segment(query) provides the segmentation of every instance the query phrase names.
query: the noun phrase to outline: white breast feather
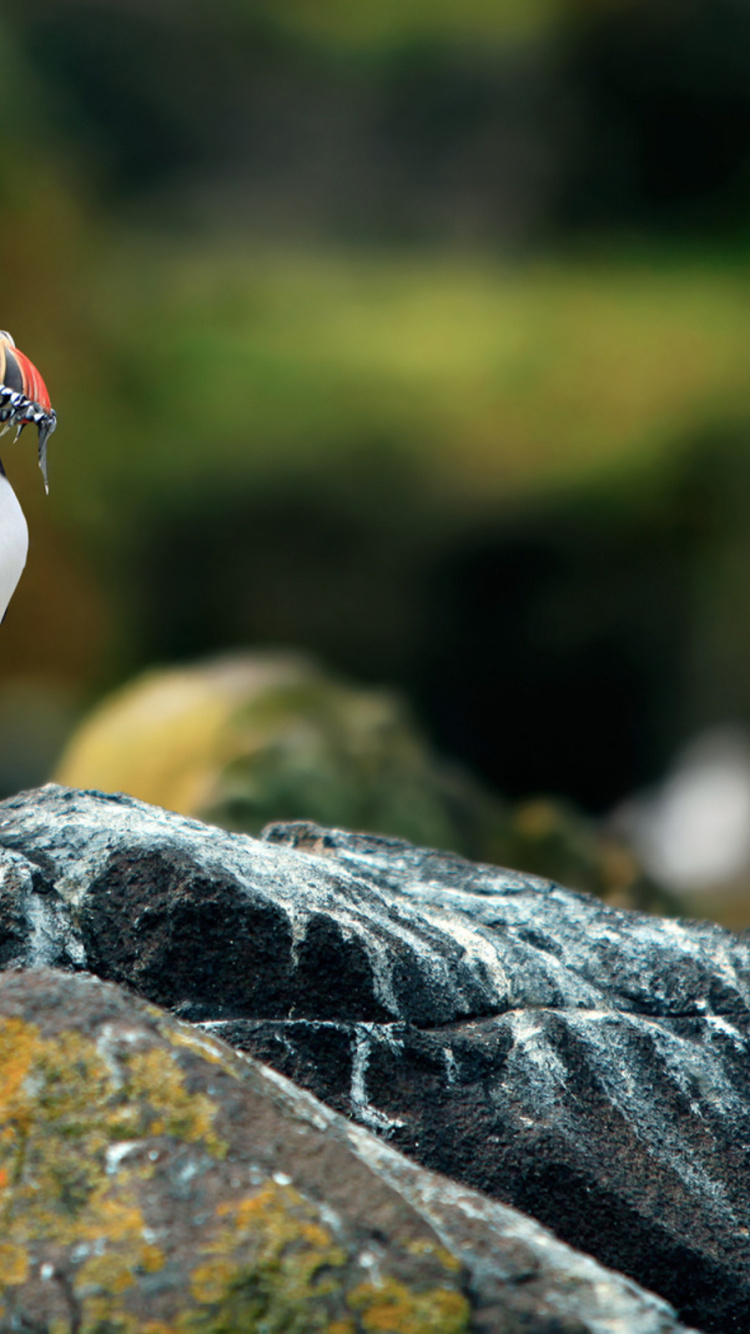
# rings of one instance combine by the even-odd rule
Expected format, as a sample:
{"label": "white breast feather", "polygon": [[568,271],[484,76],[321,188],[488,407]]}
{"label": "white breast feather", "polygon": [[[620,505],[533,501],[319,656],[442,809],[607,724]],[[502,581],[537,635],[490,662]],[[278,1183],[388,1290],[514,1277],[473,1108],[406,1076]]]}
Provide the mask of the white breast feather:
{"label": "white breast feather", "polygon": [[25,566],[28,549],[28,530],[27,523],[19,502],[10,484],[5,476],[0,475],[0,620],[5,612]]}

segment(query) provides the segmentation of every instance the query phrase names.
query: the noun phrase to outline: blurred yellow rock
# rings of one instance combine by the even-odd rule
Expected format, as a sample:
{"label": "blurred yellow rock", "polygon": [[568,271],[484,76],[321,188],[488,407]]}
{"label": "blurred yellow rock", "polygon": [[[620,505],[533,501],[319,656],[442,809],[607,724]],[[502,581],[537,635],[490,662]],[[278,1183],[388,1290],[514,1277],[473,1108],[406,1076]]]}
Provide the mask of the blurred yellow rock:
{"label": "blurred yellow rock", "polygon": [[179,812],[252,834],[271,819],[300,818],[399,835],[423,843],[464,848],[467,844],[461,813],[472,806],[471,782],[442,768],[423,741],[398,696],[383,690],[356,688],[332,676],[301,655],[246,652],[181,668],[149,672],[105,700],[75,734],[58,768],[57,780],[72,786],[119,790]]}
{"label": "blurred yellow rock", "polygon": [[236,756],[237,746],[232,734],[232,721],[244,702],[280,682],[294,665],[278,659],[261,661],[244,658],[229,658],[188,668],[149,671],[106,699],[76,733],[64,755],[57,775],[60,781],[76,786],[125,791],[143,800],[189,815],[196,815],[210,798],[219,768]]}

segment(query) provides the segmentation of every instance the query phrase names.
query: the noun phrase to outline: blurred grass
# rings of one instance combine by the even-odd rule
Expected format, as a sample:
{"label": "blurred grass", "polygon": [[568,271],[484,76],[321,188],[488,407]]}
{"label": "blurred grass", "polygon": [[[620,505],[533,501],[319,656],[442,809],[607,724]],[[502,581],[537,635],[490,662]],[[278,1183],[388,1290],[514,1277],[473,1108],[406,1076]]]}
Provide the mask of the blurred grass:
{"label": "blurred grass", "polygon": [[570,6],[559,0],[461,0],[378,0],[377,4],[350,4],[343,0],[276,0],[271,12],[276,23],[308,38],[324,39],[369,51],[415,38],[506,39],[543,30]]}
{"label": "blurred grass", "polygon": [[[200,513],[200,498],[305,492],[323,499],[344,475],[352,475],[350,513],[373,514],[390,504],[387,476],[408,476],[412,520],[394,498],[393,523],[428,525],[433,537],[503,511],[510,502],[541,492],[573,492],[591,483],[612,497],[633,486],[647,499],[659,470],[702,432],[750,419],[750,259],[740,251],[727,255],[661,251],[554,257],[512,265],[491,255],[293,248],[215,238],[199,242],[132,235],[114,240],[73,205],[63,209],[44,300],[25,305],[23,274],[10,283],[4,323],[44,370],[61,423],[50,448],[51,498],[44,498],[29,445],[5,446],[3,460],[28,514],[33,538],[29,566],[3,630],[2,681],[33,673],[90,692],[112,684],[149,661],[135,633],[143,573],[132,553],[145,534],[162,532],[170,514]],[[367,461],[362,484],[354,476],[359,460]]]}
{"label": "blurred grass", "polygon": [[116,485],[118,495],[216,471],[244,477],[292,468],[314,456],[344,452],[384,439],[424,468],[426,486],[457,501],[491,505],[513,493],[579,479],[581,475],[660,455],[689,432],[749,413],[750,261],[742,255],[731,261],[688,255],[550,259],[512,267],[490,257],[275,249],[262,246],[125,247],[101,271],[93,308],[111,364],[99,387],[101,423],[74,397],[63,419],[80,443],[65,492],[88,490],[80,472]]}

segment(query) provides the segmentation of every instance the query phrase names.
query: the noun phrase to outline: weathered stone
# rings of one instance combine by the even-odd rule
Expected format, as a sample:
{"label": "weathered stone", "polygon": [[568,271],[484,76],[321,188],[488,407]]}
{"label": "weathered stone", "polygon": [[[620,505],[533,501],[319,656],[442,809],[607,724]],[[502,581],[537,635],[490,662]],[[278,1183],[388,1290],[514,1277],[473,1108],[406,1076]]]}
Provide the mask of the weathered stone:
{"label": "weathered stone", "polygon": [[528,1219],[416,1167],[282,1078],[108,983],[37,968],[0,977],[0,1208],[0,1330],[45,1334],[231,1334],[264,1329],[269,1334],[501,1334],[687,1334],[665,1304],[563,1245]]}
{"label": "weathered stone", "polygon": [[[421,1162],[530,1212],[564,1238],[669,1298],[685,1320],[721,1334],[744,1334],[750,1326],[750,1201],[745,1187],[750,1151],[750,945],[718,927],[620,912],[543,880],[419,849],[396,840],[328,831],[307,824],[271,827],[264,842],[215,830],[126,798],[50,787],[0,804],[0,845],[27,862],[32,894],[57,896],[61,949],[83,948],[87,967],[203,1024],[265,1060]],[[8,948],[18,954],[19,925],[14,922]]]}

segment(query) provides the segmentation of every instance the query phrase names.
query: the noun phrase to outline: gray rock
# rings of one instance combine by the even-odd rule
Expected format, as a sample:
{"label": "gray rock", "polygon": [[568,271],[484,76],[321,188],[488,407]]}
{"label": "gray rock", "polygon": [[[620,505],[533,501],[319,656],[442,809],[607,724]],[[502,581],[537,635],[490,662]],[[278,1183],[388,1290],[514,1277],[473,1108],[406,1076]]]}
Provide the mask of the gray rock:
{"label": "gray rock", "polygon": [[746,941],[714,926],[624,913],[535,877],[478,865],[389,839],[322,830],[306,824],[271,827],[263,842],[213,829],[123,797],[50,787],[0,803],[0,845],[28,863],[27,886],[59,914],[59,945],[29,931],[25,947],[19,914],[0,957],[48,961],[54,955],[126,985],[255,1054],[426,1166],[524,1209],[563,1238],[668,1298],[684,1320],[724,1334],[744,1334],[750,1326],[750,1067],[748,1047],[749,950]]}
{"label": "gray rock", "polygon": [[175,1329],[201,1334],[264,1329],[270,1334],[364,1334],[365,1330],[441,1334],[688,1334],[665,1303],[564,1245],[527,1218],[417,1167],[280,1076],[110,984],[38,968],[0,977],[0,1052],[10,1076],[0,1080],[3,1235],[0,1250],[0,1331],[117,1331],[146,1334]]}

